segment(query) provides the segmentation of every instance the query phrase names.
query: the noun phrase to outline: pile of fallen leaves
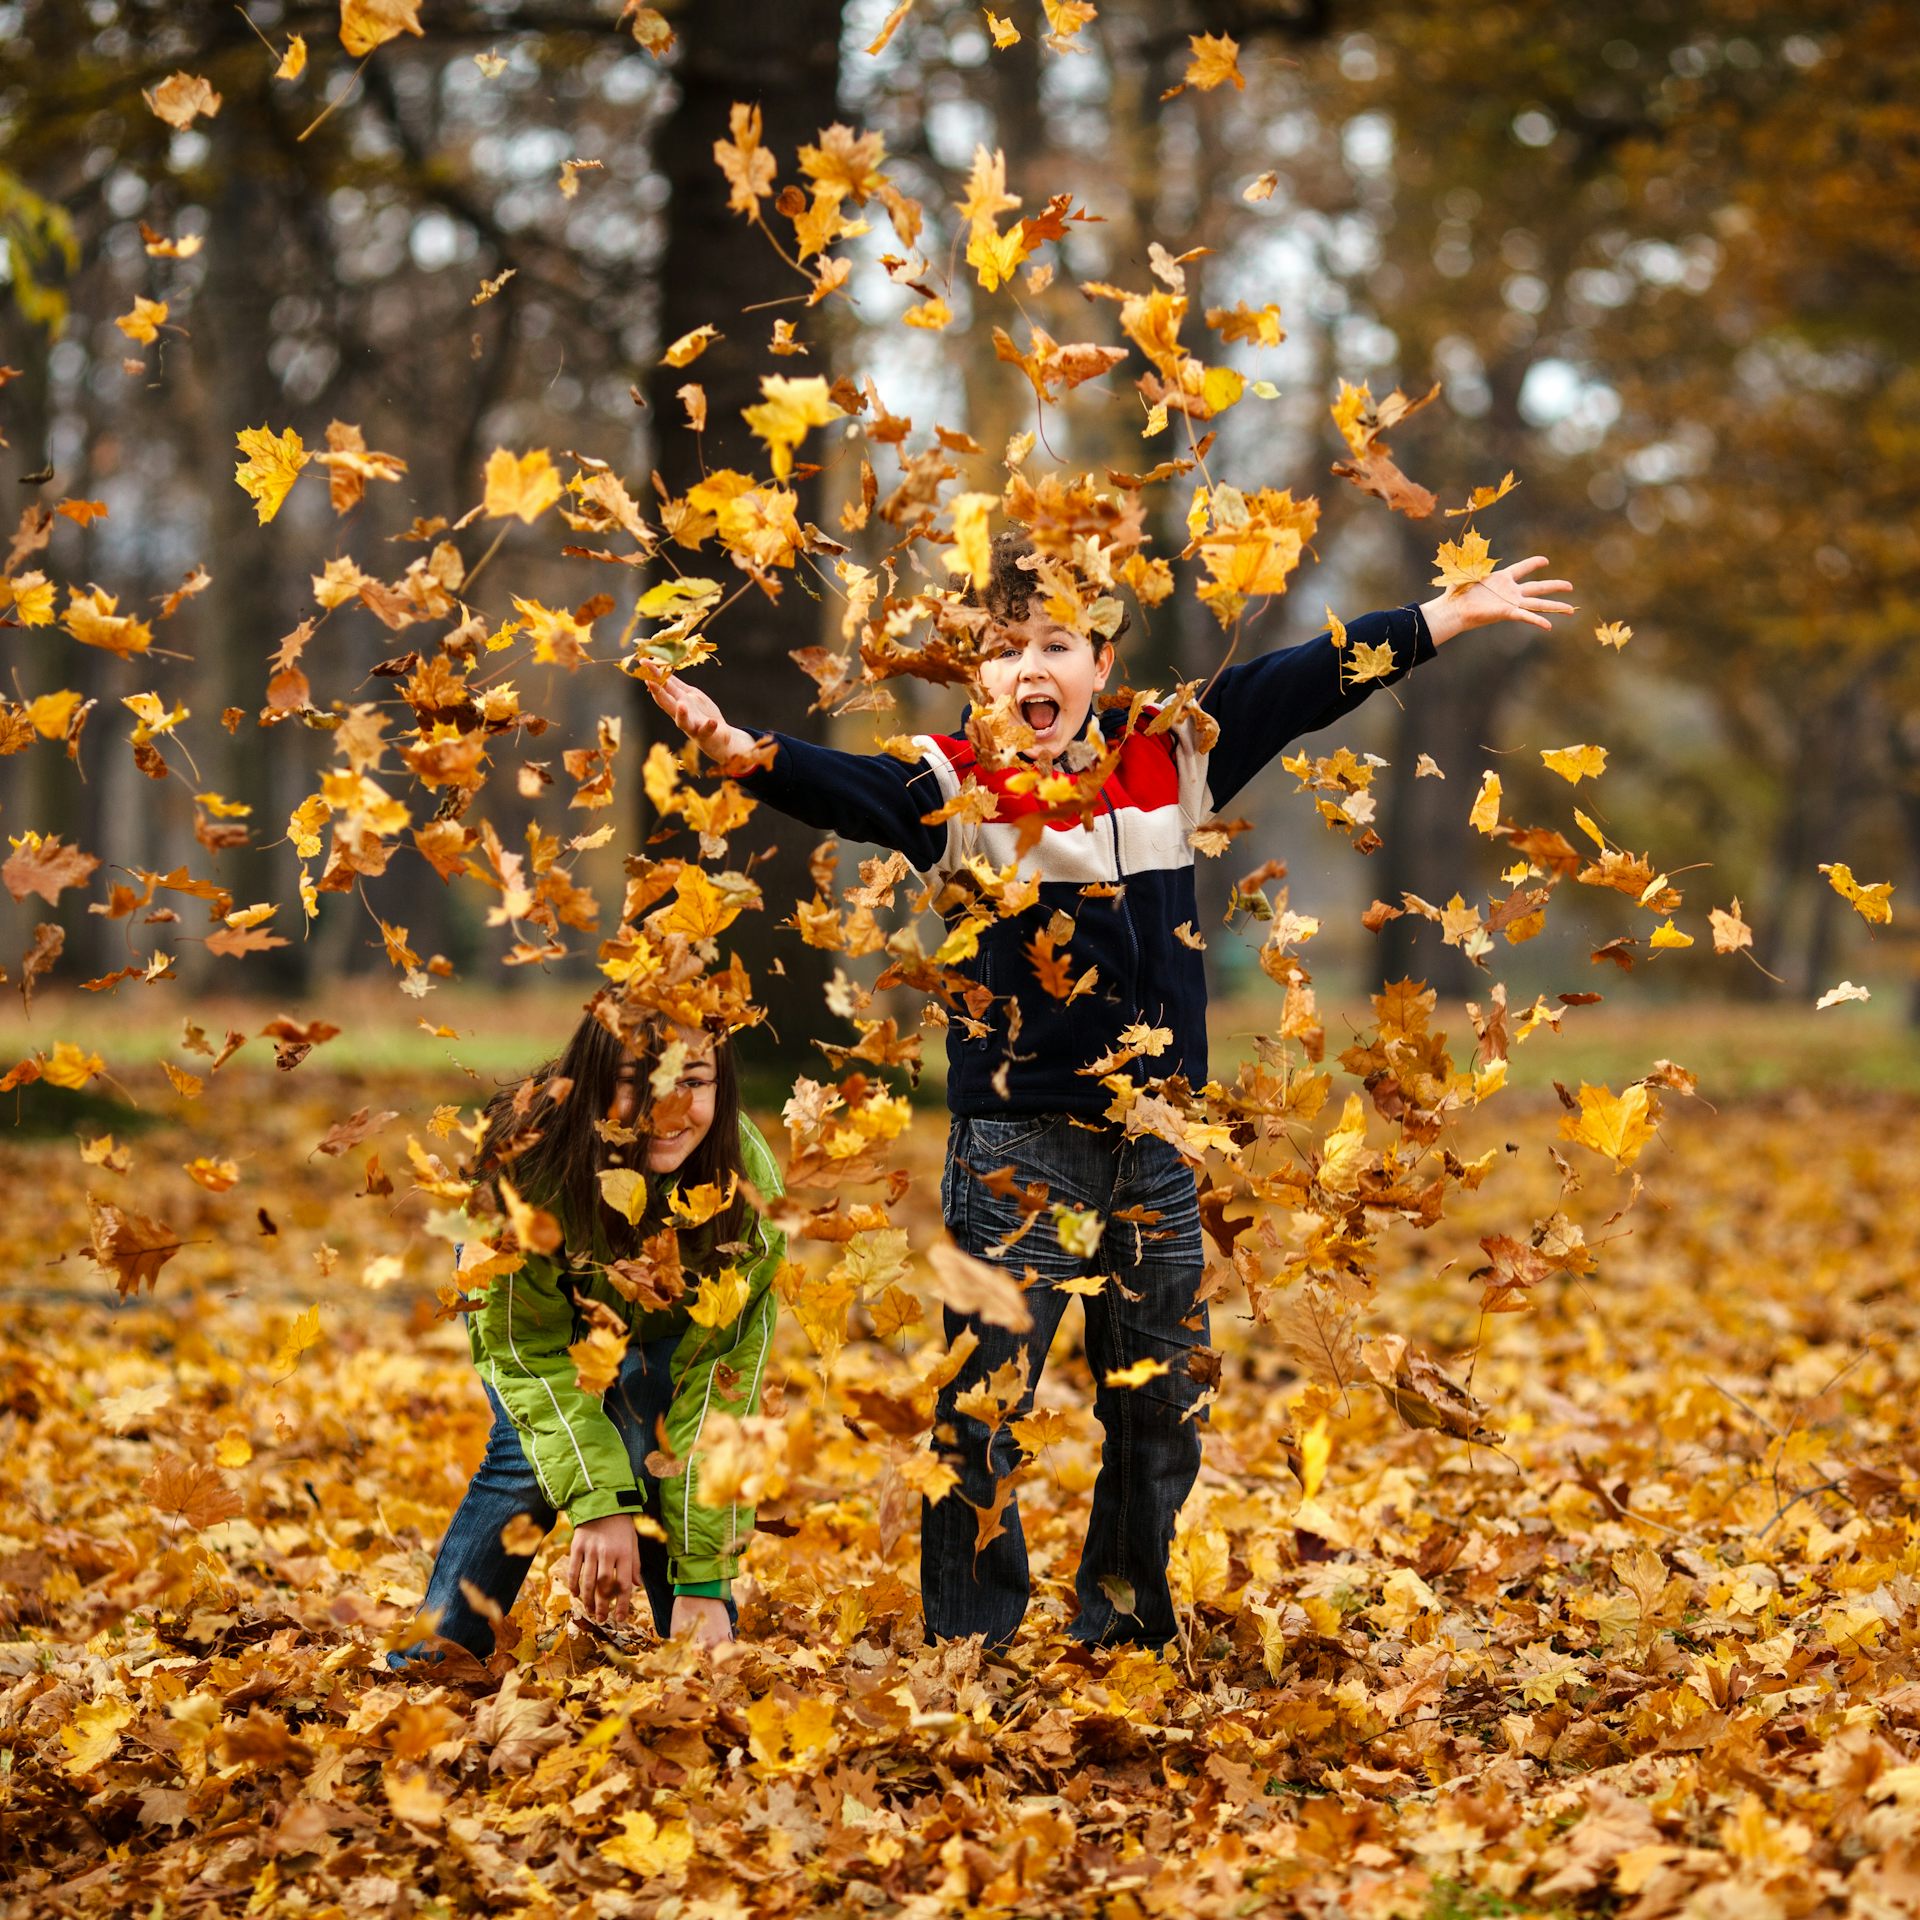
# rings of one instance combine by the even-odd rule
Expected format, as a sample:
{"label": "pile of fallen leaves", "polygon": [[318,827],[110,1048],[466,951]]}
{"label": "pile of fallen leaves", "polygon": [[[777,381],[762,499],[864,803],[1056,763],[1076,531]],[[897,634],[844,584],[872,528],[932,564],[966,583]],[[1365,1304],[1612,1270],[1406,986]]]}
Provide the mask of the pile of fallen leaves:
{"label": "pile of fallen leaves", "polygon": [[[0,1430],[11,1484],[0,1548],[0,1796],[15,1913],[764,1914],[799,1912],[1399,1913],[1908,1911],[1920,1894],[1916,1388],[1920,1159],[1911,1104],[1752,1100],[1674,1127],[1598,1290],[1563,1272],[1481,1341],[1475,1383],[1502,1411],[1498,1444],[1405,1425],[1365,1365],[1310,1376],[1239,1312],[1218,1309],[1223,1388],[1173,1557],[1183,1636],[1168,1657],[1071,1649],[1061,1634],[1097,1452],[1089,1373],[1070,1329],[1021,1444],[1037,1605],[1007,1658],[925,1644],[917,1600],[915,1507],[889,1435],[849,1415],[904,1363],[869,1317],[827,1366],[789,1315],[768,1404],[784,1485],[740,1583],[744,1639],[710,1657],[636,1629],[596,1635],[572,1618],[548,1542],[495,1662],[404,1681],[387,1671],[487,1422],[461,1339],[419,1276],[309,1309],[316,1257],[357,1271],[393,1247],[382,1204],[329,1212],[310,1150],[318,1121],[349,1099],[404,1104],[417,1088],[308,1081],[304,1099],[262,1103],[251,1174],[276,1195],[271,1233],[209,1235],[219,1262],[185,1283],[123,1304],[84,1260],[57,1261],[87,1169],[69,1139],[8,1149],[8,1307],[0,1328]],[[1450,1217],[1386,1276],[1401,1322],[1457,1365],[1483,1328],[1444,1262],[1484,1263],[1473,1219]],[[168,1122],[117,1145],[129,1205],[168,1184],[193,1136]],[[931,1229],[943,1129],[928,1115],[896,1142],[915,1234]],[[1537,1152],[1510,1177],[1550,1202],[1562,1176]]]}
{"label": "pile of fallen leaves", "polygon": [[[739,778],[656,744],[636,769],[620,723],[638,688],[714,655],[730,607],[799,588],[832,604],[822,644],[795,656],[822,711],[875,715],[875,748],[913,757],[893,682],[974,683],[995,532],[1021,536],[1047,616],[1095,642],[1184,594],[1218,626],[1222,660],[1312,553],[1319,501],[1221,471],[1214,422],[1278,397],[1256,358],[1283,338],[1277,304],[1212,307],[1157,241],[1132,286],[1085,280],[1067,342],[1029,317],[1097,209],[1009,194],[1004,153],[977,150],[960,201],[929,209],[900,190],[879,134],[835,125],[786,156],[740,102],[713,157],[782,286],[812,310],[884,275],[920,333],[984,324],[1038,422],[1000,447],[893,413],[865,370],[764,375],[734,453],[682,493],[589,456],[501,446],[388,557],[362,509],[408,470],[349,421],[245,427],[233,476],[266,523],[323,469],[336,547],[311,576],[313,614],[260,654],[260,708],[199,713],[196,726],[309,734],[328,763],[290,813],[200,787],[191,686],[162,679],[201,615],[202,565],[146,612],[61,563],[103,502],[30,503],[0,565],[0,625],[59,658],[101,649],[153,684],[102,711],[71,687],[0,705],[0,751],[66,780],[98,749],[193,788],[194,857],[160,871],[11,818],[0,880],[13,900],[99,915],[127,934],[127,964],[80,982],[53,919],[20,952],[16,984],[61,1026],[0,1072],[58,1139],[8,1148],[7,1280],[0,1805],[22,1910],[745,1914],[800,1909],[1488,1911],[1604,1900],[1632,1914],[1912,1902],[1913,1511],[1910,1113],[1701,1108],[1684,1063],[1534,1103],[1507,1076],[1601,999],[1586,983],[1512,1007],[1494,966],[1568,899],[1600,899],[1620,923],[1592,957],[1621,971],[1707,940],[1724,957],[1752,946],[1743,910],[1687,901],[1668,862],[1617,844],[1600,808],[1511,819],[1498,773],[1441,788],[1498,854],[1497,885],[1444,874],[1367,909],[1368,931],[1412,914],[1487,976],[1458,1016],[1415,978],[1386,983],[1334,1053],[1304,951],[1321,931],[1272,862],[1233,877],[1227,916],[1271,983],[1258,1038],[1204,1086],[1166,1069],[1171,1032],[1141,1022],[1090,1063],[1116,1126],[1167,1141],[1202,1171],[1212,1434],[1173,1552],[1183,1636],[1171,1655],[1072,1653],[1060,1637],[1098,1451],[1085,1359],[1063,1354],[1034,1413],[1005,1369],[968,1398],[1017,1441],[1037,1606],[1009,1658],[924,1646],[914,1573],[919,1501],[956,1496],[926,1437],[946,1368],[933,1301],[1019,1324],[1019,1276],[942,1244],[936,1124],[909,1104],[929,1041],[989,1029],[993,993],[967,967],[994,922],[1036,912],[1033,874],[977,857],[933,890],[903,860],[815,850],[795,936],[838,957],[819,1028],[835,1078],[800,1078],[766,1130],[783,1145],[782,1363],[758,1412],[708,1424],[703,1490],[759,1509],[737,1646],[710,1656],[574,1622],[546,1550],[497,1659],[402,1682],[387,1670],[484,1436],[449,1264],[458,1242],[497,1280],[558,1231],[535,1207],[494,1211],[466,1172],[479,1109],[333,1062],[340,1026],[312,1009],[96,1052],[75,990],[147,1005],[189,942],[242,967],[332,913],[373,914],[397,989],[434,1039],[463,1038],[425,1010],[456,969],[372,908],[370,878],[458,889],[521,969],[589,953],[603,1022],[629,1036],[657,1015],[749,1031],[765,1014],[728,931],[763,901]],[[1343,384],[1330,409],[1345,481],[1413,520],[1441,511],[1385,442],[1427,402]],[[1060,466],[1047,415],[1091,382],[1138,409],[1147,470]],[[1373,853],[1377,758],[1318,743],[1284,761],[1328,830]],[[1029,836],[1096,814],[1119,747],[1095,731],[1026,782]],[[1471,593],[1500,565],[1474,521],[1514,492],[1511,473],[1445,510],[1435,587]],[[1113,694],[1131,729],[1213,738],[1205,680]],[[417,0],[344,0],[340,52],[363,61],[422,31]],[[1029,1003],[1092,991],[1060,912],[1027,943]],[[332,618],[408,637],[352,685],[316,636]],[[284,842],[282,898],[243,903],[220,877],[223,852]],[[1024,1229],[1092,1257],[1105,1222],[1032,1189]],[[980,764],[1004,767],[1035,744],[1010,702],[975,702]],[[145,350],[194,284],[163,264],[119,331]],[[534,708],[565,675],[594,690],[592,730],[570,739]],[[610,891],[590,883],[636,783],[649,809]],[[1239,85],[1233,40],[1197,35],[1185,85]],[[799,484],[831,463],[845,485],[833,533],[805,518]],[[148,99],[177,128],[221,103],[186,73]],[[1345,684],[1394,670],[1328,610]],[[1892,886],[1821,869],[1870,925],[1890,922]],[[1604,746],[1539,750],[1569,786],[1605,778]],[[745,313],[664,343],[663,364],[690,370]],[[533,558],[584,589],[571,608],[520,591]],[[709,396],[691,374],[668,432],[706,433]],[[1096,16],[1077,0],[1045,9],[1056,52]],[[988,816],[994,795],[971,778],[934,817]],[[1190,845],[1220,859],[1247,822],[1203,820]],[[502,792],[538,805],[522,836],[487,817]],[[266,53],[289,86],[307,69],[299,39]],[[841,251],[885,217],[899,253]],[[629,5],[640,43],[664,54],[666,22]],[[807,350],[779,319],[769,361]]]}

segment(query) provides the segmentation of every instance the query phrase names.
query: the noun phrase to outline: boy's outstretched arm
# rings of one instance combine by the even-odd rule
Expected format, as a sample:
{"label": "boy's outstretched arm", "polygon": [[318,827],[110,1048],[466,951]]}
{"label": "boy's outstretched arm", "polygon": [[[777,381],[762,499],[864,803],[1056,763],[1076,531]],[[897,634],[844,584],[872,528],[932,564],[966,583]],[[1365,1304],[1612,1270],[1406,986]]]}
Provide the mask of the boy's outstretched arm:
{"label": "boy's outstretched arm", "polygon": [[[1530,578],[1548,563],[1544,556],[1532,556],[1502,569],[1470,587],[1450,591],[1427,602],[1368,614],[1348,624],[1345,648],[1335,649],[1329,634],[1221,671],[1203,703],[1220,722],[1220,734],[1207,763],[1207,783],[1212,805],[1219,809],[1274,757],[1299,737],[1318,731],[1358,708],[1377,688],[1393,684],[1448,641],[1473,628],[1511,620],[1551,630],[1553,615],[1574,612],[1572,605],[1553,596],[1572,592],[1569,581]],[[1357,648],[1391,646],[1393,672],[1357,682],[1350,675]]]}
{"label": "boy's outstretched arm", "polygon": [[[775,733],[770,735],[778,750],[773,765],[743,775],[740,783],[757,798],[809,826],[904,852],[919,870],[931,868],[946,848],[945,825],[928,826],[922,817],[943,803],[938,779],[925,762],[906,763],[885,754],[860,756]],[[646,682],[657,705],[707,756],[723,764],[751,755],[759,736],[729,722],[712,696],[674,675]]]}

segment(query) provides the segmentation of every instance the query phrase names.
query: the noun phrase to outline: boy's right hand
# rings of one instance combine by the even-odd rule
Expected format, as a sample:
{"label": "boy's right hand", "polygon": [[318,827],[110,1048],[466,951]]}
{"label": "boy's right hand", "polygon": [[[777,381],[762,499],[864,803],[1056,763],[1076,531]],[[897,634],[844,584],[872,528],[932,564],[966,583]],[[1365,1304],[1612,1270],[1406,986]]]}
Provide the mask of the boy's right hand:
{"label": "boy's right hand", "polygon": [[647,684],[655,703],[708,758],[723,763],[749,756],[756,744],[755,736],[728,723],[715,701],[707,694],[689,684],[676,675],[669,674],[660,679],[648,679]]}
{"label": "boy's right hand", "polygon": [[613,1514],[575,1526],[565,1578],[575,1598],[593,1620],[600,1621],[625,1612],[640,1581],[638,1537],[631,1515]]}

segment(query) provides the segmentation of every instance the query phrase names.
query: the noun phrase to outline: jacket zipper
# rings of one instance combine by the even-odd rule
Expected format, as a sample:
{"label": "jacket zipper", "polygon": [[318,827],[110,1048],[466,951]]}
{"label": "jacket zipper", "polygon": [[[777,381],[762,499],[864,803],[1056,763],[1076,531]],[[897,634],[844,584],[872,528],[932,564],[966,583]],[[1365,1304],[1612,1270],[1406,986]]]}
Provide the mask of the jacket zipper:
{"label": "jacket zipper", "polygon": [[1127,997],[1129,1004],[1137,1007],[1139,998],[1140,946],[1132,914],[1117,828],[1117,815],[1110,796],[1103,785],[1102,798],[1106,806],[1112,840],[1120,907],[1127,938],[1129,955],[1129,978],[1127,982]]}

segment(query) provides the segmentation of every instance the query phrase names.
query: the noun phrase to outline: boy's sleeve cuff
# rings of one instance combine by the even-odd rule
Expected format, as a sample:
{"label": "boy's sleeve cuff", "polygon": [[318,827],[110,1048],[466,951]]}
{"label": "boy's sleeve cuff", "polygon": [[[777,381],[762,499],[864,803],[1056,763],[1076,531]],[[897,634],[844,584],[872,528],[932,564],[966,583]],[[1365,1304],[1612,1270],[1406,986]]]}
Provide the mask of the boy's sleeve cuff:
{"label": "boy's sleeve cuff", "polygon": [[567,1516],[574,1526],[622,1513],[638,1518],[645,1510],[645,1497],[638,1485],[623,1487],[600,1487],[583,1494],[567,1506]]}
{"label": "boy's sleeve cuff", "polygon": [[674,1581],[674,1593],[678,1596],[703,1597],[725,1600],[731,1597],[731,1583],[728,1579],[707,1581]]}
{"label": "boy's sleeve cuff", "polygon": [[1414,645],[1410,664],[1419,664],[1436,657],[1437,649],[1422,608],[1417,602],[1408,607],[1413,617]]}

